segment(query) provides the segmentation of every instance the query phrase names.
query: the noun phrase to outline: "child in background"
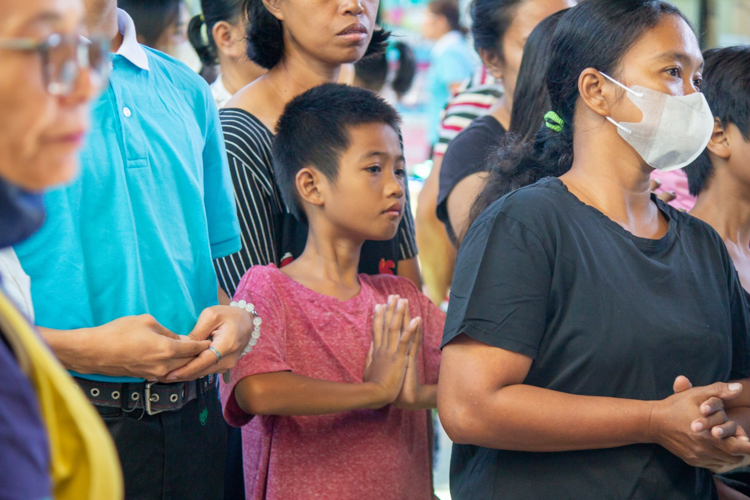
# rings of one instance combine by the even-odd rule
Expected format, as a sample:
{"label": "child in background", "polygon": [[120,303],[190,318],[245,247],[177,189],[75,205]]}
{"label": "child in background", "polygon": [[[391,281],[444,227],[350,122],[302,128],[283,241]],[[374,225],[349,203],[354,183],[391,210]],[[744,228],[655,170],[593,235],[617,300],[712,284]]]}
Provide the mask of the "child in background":
{"label": "child in background", "polygon": [[399,140],[399,117],[395,110],[373,92],[343,85],[326,84],[307,91],[289,103],[278,123],[274,152],[277,181],[285,203],[295,216],[309,224],[307,244],[301,256],[282,269],[272,265],[252,267],[242,278],[234,299],[251,303],[262,321],[261,335],[252,351],[232,370],[230,382],[221,386],[225,417],[230,424],[242,427],[247,499],[329,498],[334,499],[430,499],[432,492],[427,409],[436,407],[436,386],[440,355],[439,346],[445,315],[407,279],[391,275],[357,275],[361,247],[365,240],[387,240],[395,236],[406,205],[404,159]]}

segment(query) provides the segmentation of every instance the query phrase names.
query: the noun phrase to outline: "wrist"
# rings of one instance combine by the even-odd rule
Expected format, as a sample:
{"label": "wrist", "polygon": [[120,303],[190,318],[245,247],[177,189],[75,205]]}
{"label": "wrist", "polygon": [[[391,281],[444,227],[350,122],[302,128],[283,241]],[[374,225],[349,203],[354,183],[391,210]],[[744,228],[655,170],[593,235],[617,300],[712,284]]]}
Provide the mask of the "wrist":
{"label": "wrist", "polygon": [[638,434],[639,442],[655,444],[660,444],[661,430],[661,425],[660,405],[661,401],[644,401],[644,409],[643,407],[644,418],[639,420],[644,421],[646,425],[642,426],[642,431]]}
{"label": "wrist", "polygon": [[387,391],[380,384],[373,382],[363,382],[362,388],[367,395],[367,400],[368,404],[366,406],[367,409],[378,409],[383,407],[392,402],[388,395]]}

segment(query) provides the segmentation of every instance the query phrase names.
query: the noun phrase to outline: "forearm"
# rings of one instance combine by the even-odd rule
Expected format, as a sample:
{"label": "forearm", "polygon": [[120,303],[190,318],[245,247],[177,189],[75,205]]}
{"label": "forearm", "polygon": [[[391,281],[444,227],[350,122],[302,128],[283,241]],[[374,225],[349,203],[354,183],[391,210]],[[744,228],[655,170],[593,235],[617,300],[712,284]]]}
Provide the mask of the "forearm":
{"label": "forearm", "polygon": [[581,396],[564,393],[522,384],[508,385],[488,396],[473,394],[469,389],[461,398],[462,404],[445,404],[442,399],[439,405],[441,420],[453,441],[498,449],[522,451],[549,452],[609,448],[652,441],[650,434],[651,402],[613,398]]}
{"label": "forearm", "polygon": [[431,385],[425,385],[421,386],[421,390],[420,397],[418,403],[418,409],[430,409],[437,408],[437,384]]}
{"label": "forearm", "polygon": [[231,300],[227,293],[220,287],[218,289],[218,296],[219,304],[227,306],[231,304]]}
{"label": "forearm", "polygon": [[60,330],[43,327],[38,327],[39,332],[47,343],[63,366],[67,369],[76,371],[80,373],[92,373],[96,371],[95,366],[95,360],[91,360],[89,352],[90,342],[92,332],[90,328],[85,328],[69,330]]}
{"label": "forearm", "polygon": [[250,376],[240,381],[235,388],[235,397],[240,408],[250,415],[322,415],[360,409],[376,409],[386,405],[384,393],[376,384],[368,382],[362,383],[342,383],[316,379],[295,374],[291,372],[276,372]]}

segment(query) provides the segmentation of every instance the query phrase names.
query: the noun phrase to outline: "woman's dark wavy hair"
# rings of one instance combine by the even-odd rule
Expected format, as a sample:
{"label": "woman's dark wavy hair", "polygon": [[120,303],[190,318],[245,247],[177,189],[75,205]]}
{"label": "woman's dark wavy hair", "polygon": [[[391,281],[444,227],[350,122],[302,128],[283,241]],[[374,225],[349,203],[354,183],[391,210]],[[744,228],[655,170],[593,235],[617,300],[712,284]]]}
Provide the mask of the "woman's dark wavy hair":
{"label": "woman's dark wavy hair", "polygon": [[[202,14],[194,16],[190,21],[187,32],[189,41],[197,53],[204,68],[209,66],[219,65],[217,48],[212,31],[215,25],[219,22],[224,21],[235,25],[240,19],[242,0],[201,0]],[[206,38],[202,33],[202,28],[205,23],[206,29]]]}
{"label": "woman's dark wavy hair", "polygon": [[[355,63],[355,74],[357,79],[361,81],[368,90],[379,92],[386,83],[389,67],[385,52],[377,55],[366,57]],[[405,94],[411,87],[416,73],[417,65],[414,53],[408,45],[399,41],[392,46],[398,53],[398,65],[391,86],[399,97]]]}
{"label": "woman's dark wavy hair", "polygon": [[542,117],[549,110],[551,105],[545,82],[545,74],[547,66],[547,57],[549,53],[554,33],[562,16],[570,9],[564,9],[549,16],[540,22],[530,34],[525,44],[513,99],[509,132],[519,137],[524,141],[532,139],[542,123]]}
{"label": "woman's dark wavy hair", "polygon": [[[264,5],[262,0],[244,0],[243,9],[248,20],[247,35],[247,55],[253,62],[266,69],[271,69],[281,60],[284,50],[283,30],[281,21],[271,14]],[[390,32],[380,29],[376,29],[373,34],[363,58],[385,52]]]}
{"label": "woman's dark wavy hair", "polygon": [[552,109],[565,121],[561,132],[555,132],[542,123],[533,140],[524,141],[520,135],[511,136],[496,156],[484,188],[471,209],[471,222],[493,202],[514,190],[549,176],[558,177],[570,170],[573,161],[574,111],[578,96],[578,79],[584,69],[593,68],[617,77],[618,66],[625,53],[649,30],[655,27],[665,15],[676,15],[688,22],[679,9],[662,0],[586,0],[563,15],[552,37],[545,75],[545,82]]}

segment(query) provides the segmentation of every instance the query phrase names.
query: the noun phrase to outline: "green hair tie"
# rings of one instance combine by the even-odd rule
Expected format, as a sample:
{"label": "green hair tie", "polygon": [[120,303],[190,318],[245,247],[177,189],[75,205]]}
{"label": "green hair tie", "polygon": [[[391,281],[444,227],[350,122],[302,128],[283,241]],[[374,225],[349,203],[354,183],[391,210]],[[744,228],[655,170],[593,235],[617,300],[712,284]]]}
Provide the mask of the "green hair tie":
{"label": "green hair tie", "polygon": [[553,111],[548,111],[544,116],[545,126],[559,133],[563,130],[564,121],[557,113]]}

